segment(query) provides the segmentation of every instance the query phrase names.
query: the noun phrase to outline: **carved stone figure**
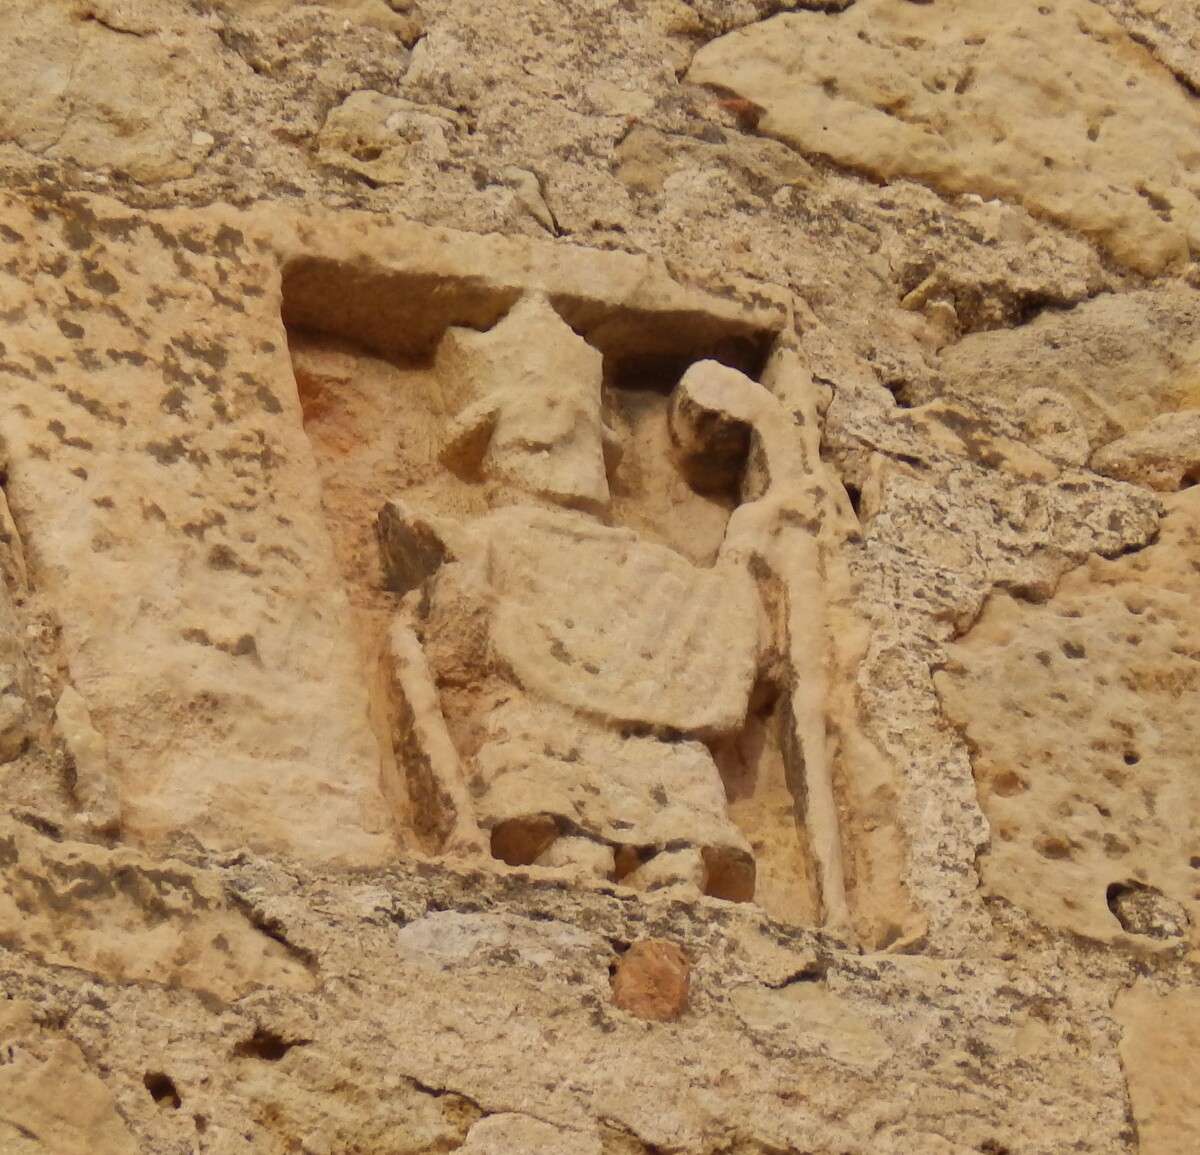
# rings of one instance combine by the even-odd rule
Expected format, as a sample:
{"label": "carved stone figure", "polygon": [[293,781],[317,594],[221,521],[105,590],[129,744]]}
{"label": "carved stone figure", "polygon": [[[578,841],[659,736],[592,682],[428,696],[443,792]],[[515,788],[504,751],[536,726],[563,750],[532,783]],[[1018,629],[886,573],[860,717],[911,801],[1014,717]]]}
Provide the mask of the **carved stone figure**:
{"label": "carved stone figure", "polygon": [[[787,597],[764,598],[781,546],[810,530],[779,515],[796,504],[779,478],[803,474],[794,435],[777,399],[751,378],[712,361],[690,367],[671,398],[669,418],[676,465],[696,488],[742,488],[716,561],[707,568],[627,528],[604,523],[610,500],[606,466],[620,450],[602,415],[603,357],[564,323],[545,300],[527,297],[487,333],[451,328],[434,362],[452,420],[441,458],[447,467],[486,486],[491,511],[470,521],[431,516],[398,499],[386,503],[377,524],[389,586],[405,596],[390,636],[395,745],[407,771],[417,827],[435,847],[484,849],[510,864],[570,865],[646,888],[686,881],[713,895],[742,901],[754,896],[756,866],[748,839],[731,820],[715,752],[735,739],[746,725],[752,697],[766,684],[774,695],[789,684]],[[841,868],[831,790],[807,790],[809,809],[831,834],[815,847],[827,911],[841,912]]]}

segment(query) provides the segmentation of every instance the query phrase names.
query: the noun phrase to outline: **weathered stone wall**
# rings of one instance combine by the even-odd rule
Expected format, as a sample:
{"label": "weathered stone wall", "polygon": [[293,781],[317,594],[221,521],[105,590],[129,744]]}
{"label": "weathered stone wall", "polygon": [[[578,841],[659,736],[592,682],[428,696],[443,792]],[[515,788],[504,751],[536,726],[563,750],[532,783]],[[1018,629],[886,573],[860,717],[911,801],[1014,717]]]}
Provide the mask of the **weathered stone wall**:
{"label": "weathered stone wall", "polygon": [[0,1152],[18,1155],[416,1153],[1182,1155],[1200,1148],[1200,1106],[1190,1069],[1200,1028],[1200,195],[1200,22],[1186,0],[650,0],[642,4],[531,0],[9,0],[0,17]]}

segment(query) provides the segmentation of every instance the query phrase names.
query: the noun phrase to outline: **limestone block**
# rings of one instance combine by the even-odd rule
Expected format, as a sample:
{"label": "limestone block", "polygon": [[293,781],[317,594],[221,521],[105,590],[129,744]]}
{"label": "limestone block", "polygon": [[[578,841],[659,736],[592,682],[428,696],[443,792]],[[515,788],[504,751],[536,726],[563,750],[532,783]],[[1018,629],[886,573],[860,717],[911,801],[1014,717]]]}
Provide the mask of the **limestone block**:
{"label": "limestone block", "polygon": [[1200,943],[1200,905],[1195,884],[1200,854],[1193,817],[1200,803],[1194,766],[1200,728],[1191,704],[1200,682],[1200,492],[1194,489],[1170,498],[1158,541],[1137,552],[1106,561],[1095,556],[1065,576],[1045,604],[1025,603],[1005,594],[991,598],[974,627],[952,647],[947,666],[935,678],[947,712],[967,737],[982,805],[992,827],[991,847],[980,862],[985,887],[1031,912],[1041,922],[1104,941],[1120,941],[1150,949]]}
{"label": "limestone block", "polygon": [[366,213],[312,214],[275,205],[255,217],[256,229],[269,241],[283,274],[283,311],[286,324],[336,334],[386,356],[404,359],[433,357],[448,327],[492,328],[524,296],[542,293],[571,329],[607,357],[643,362],[720,355],[747,366],[760,360],[768,343],[788,324],[788,297],[759,283],[752,297],[710,294],[674,279],[661,260],[638,254],[610,252],[494,234],[480,235],[430,228]]}
{"label": "limestone block", "polygon": [[1048,482],[1056,479],[1060,472],[1059,466],[1019,436],[1008,436],[988,424],[962,402],[947,398],[940,398],[926,404],[912,407],[897,415],[897,420],[917,433],[921,440],[940,454],[970,459],[994,469],[1001,469],[1014,477],[1037,482]]}
{"label": "limestone block", "polygon": [[0,13],[0,139],[14,141],[31,152],[93,168],[113,168],[147,184],[190,175],[207,152],[208,144],[192,140],[196,125],[203,122],[203,111],[196,94],[202,91],[195,54],[180,51],[136,20],[125,19],[113,3],[88,0],[78,5],[63,0],[12,0]]}
{"label": "limestone block", "polygon": [[1200,407],[1200,293],[1184,284],[1170,283],[1153,289],[1100,296],[1065,312],[1048,311],[1018,328],[973,334],[941,352],[942,369],[951,391],[974,400],[996,402],[1017,417],[1030,390],[1049,390],[1066,400],[1082,420],[1092,450],[1145,426],[1163,414]]}
{"label": "limestone block", "polygon": [[1170,492],[1200,481],[1200,409],[1173,414],[1166,414],[1154,420],[1147,426],[1115,441],[1099,450],[1091,460],[1095,470],[1108,476],[1144,485],[1153,489]]}
{"label": "limestone block", "polygon": [[1016,0],[999,10],[987,0],[970,0],[950,6],[894,0],[860,0],[838,16],[793,12],[739,30],[701,47],[687,75],[695,83],[718,86],[759,107],[757,130],[885,180],[911,176],[946,194],[969,193],[1010,199],[1092,237],[1125,265],[1151,275],[1186,260],[1200,219],[1200,204],[1188,178],[1196,163],[1200,113],[1169,72],[1098,5],[1086,0]]}
{"label": "limestone block", "polygon": [[494,853],[500,840],[513,864],[536,861],[561,830],[577,830],[615,847],[629,847],[649,857],[659,850],[688,846],[700,849],[708,866],[706,885],[709,893],[733,899],[747,899],[753,895],[754,868],[748,843],[729,817],[720,774],[707,749],[697,741],[665,742],[606,729],[546,703],[524,704],[509,701],[484,718],[486,736],[472,764],[479,824],[492,831]]}
{"label": "limestone block", "polygon": [[511,963],[512,954],[526,965],[544,965],[554,957],[566,957],[574,967],[596,968],[610,955],[611,949],[600,935],[559,920],[533,920],[514,913],[443,911],[434,911],[402,928],[395,934],[395,942],[403,955],[418,961],[428,969],[436,970],[494,960]]}
{"label": "limestone block", "polygon": [[1076,407],[1065,397],[1050,389],[1034,387],[1017,396],[1005,408],[1014,423],[1021,431],[1030,447],[1051,460],[1067,466],[1082,466],[1087,464],[1091,452],[1086,428]]}
{"label": "limestone block", "polygon": [[885,1035],[852,1001],[839,997],[823,983],[801,981],[776,989],[746,985],[733,991],[732,1000],[737,1014],[750,1030],[765,1037],[786,1038],[792,1043],[827,1054],[830,1058],[848,1067],[877,1072],[894,1053]]}
{"label": "limestone block", "polygon": [[1,211],[11,257],[0,274],[0,301],[26,318],[4,332],[6,401],[0,420],[7,465],[6,497],[25,544],[30,581],[61,627],[60,659],[106,745],[127,838],[147,844],[182,832],[212,847],[271,847],[326,862],[382,861],[396,852],[391,813],[380,789],[381,751],[368,719],[368,693],[347,603],[329,539],[276,299],[267,292],[279,269],[236,223],[185,213],[164,223],[110,203],[68,201],[35,214],[25,202],[8,200]]}
{"label": "limestone block", "polygon": [[[334,1155],[356,1151],[371,1155],[422,1155],[460,1150],[469,1128],[481,1117],[476,1104],[452,1092],[432,1093],[415,1079],[399,1074],[394,1057],[369,1106],[365,1104],[363,1063],[353,1044],[329,1046],[304,1040],[305,1045],[288,1047],[281,1061],[262,1061],[252,1053],[234,1060],[232,1077],[240,1087],[244,1116],[232,1131],[226,1150],[243,1144],[248,1119],[258,1124],[257,1136],[270,1136],[262,1146],[273,1154],[290,1148],[314,1155]],[[287,1137],[277,1144],[271,1141],[276,1134]]]}
{"label": "limestone block", "polygon": [[169,859],[153,860],[127,848],[111,851],[89,843],[50,840],[8,820],[0,828],[0,940],[50,965],[78,968],[115,983],[159,983],[186,988],[226,1002],[262,985],[306,992],[316,983],[304,958],[257,927],[248,915],[230,903],[217,879]]}
{"label": "limestone block", "polygon": [[542,297],[533,296],[519,302],[505,318],[486,333],[452,327],[439,345],[436,366],[450,411],[457,414],[447,438],[443,460],[454,469],[501,480],[525,492],[582,508],[603,509],[610,500],[603,453],[604,429],[601,417],[602,355],[574,332]]}
{"label": "limestone block", "polygon": [[0,1064],[0,1148],[12,1155],[135,1155],[140,1149],[117,1110],[110,1091],[90,1067],[78,1045],[66,1038],[37,1028],[34,1005],[25,1002],[0,1000],[0,1053],[6,1057]]}
{"label": "limestone block", "polygon": [[1200,89],[1200,16],[1191,0],[1103,0],[1106,6],[1138,40],[1151,48],[1159,59],[1193,91]]}
{"label": "limestone block", "polygon": [[[393,33],[407,44],[420,33],[420,23],[412,14],[413,3],[409,0],[312,0],[314,6],[328,9],[332,14],[355,23],[375,27]],[[295,0],[213,0],[215,6],[228,12],[253,19],[266,19],[289,16],[299,6]]]}

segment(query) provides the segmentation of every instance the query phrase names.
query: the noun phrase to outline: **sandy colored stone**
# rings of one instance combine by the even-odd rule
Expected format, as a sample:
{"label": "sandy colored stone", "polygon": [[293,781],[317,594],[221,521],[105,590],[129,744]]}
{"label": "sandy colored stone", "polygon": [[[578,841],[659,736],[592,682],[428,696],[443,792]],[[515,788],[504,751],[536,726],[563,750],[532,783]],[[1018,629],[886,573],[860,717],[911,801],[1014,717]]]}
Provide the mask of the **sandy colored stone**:
{"label": "sandy colored stone", "polygon": [[445,721],[432,672],[411,624],[398,615],[389,630],[383,664],[389,681],[387,697],[390,716],[390,735],[394,756],[407,775],[403,800],[416,834],[425,843],[440,850],[462,852],[482,849],[483,839],[467,790],[461,761]]}
{"label": "sandy colored stone", "polygon": [[[119,208],[65,210],[40,222],[28,207],[11,206],[5,226],[64,255],[61,273],[37,272],[37,261],[9,265],[0,280],[5,307],[25,312],[26,325],[5,340],[15,388],[2,430],[8,452],[9,504],[24,533],[37,538],[32,580],[56,610],[63,632],[63,658],[106,748],[129,837],[151,843],[178,830],[213,845],[289,845],[307,855],[363,861],[387,858],[394,846],[393,822],[380,793],[380,751],[366,719],[367,696],[319,507],[277,305],[256,282],[270,268],[243,251],[247,234],[229,225],[178,224],[178,233],[136,222]],[[194,271],[187,288],[164,288],[154,307],[136,269],[175,268],[172,251]],[[98,584],[89,590],[74,579],[85,566]],[[225,314],[212,312],[212,288],[227,302]]]}
{"label": "sandy colored stone", "polygon": [[504,482],[526,492],[570,507],[603,510],[610,500],[604,458],[605,432],[601,417],[602,355],[573,331],[543,297],[524,298],[495,327],[484,334],[452,327],[438,346],[436,370],[448,406],[454,414],[442,455],[449,467]]}
{"label": "sandy colored stone", "polygon": [[263,917],[232,903],[213,879],[176,861],[148,859],[129,849],[108,850],[89,843],[48,840],[7,819],[0,834],[0,943],[28,952],[48,965],[74,967],[114,982],[151,982],[178,986],[222,1000],[233,999],[259,986],[279,986],[293,990],[311,990],[315,982],[303,953],[270,938]]}
{"label": "sandy colored stone", "polygon": [[876,1026],[847,1000],[839,998],[822,983],[801,981],[777,990],[758,987],[743,987],[734,992],[732,998],[737,1013],[750,1030],[778,1038],[786,1038],[808,1048],[820,1049],[835,1061],[867,1070],[877,1070],[893,1053],[885,1037]]}
{"label": "sandy colored stone", "polygon": [[589,838],[569,835],[558,836],[556,828],[554,842],[536,859],[537,865],[577,870],[586,875],[603,879],[611,879],[615,872],[615,855],[612,847]]}
{"label": "sandy colored stone", "polygon": [[359,174],[376,184],[402,183],[415,163],[435,164],[449,160],[450,152],[446,137],[457,130],[455,119],[444,109],[427,107],[372,91],[359,91],[350,94],[340,105],[330,111],[318,138],[318,155],[322,163]]}
{"label": "sandy colored stone", "polygon": [[1078,410],[1066,397],[1050,388],[1034,387],[1014,398],[999,398],[1026,441],[1032,448],[1053,461],[1070,466],[1082,466],[1088,464],[1090,447],[1086,428]]}
{"label": "sandy colored stone", "polygon": [[602,1150],[599,1136],[564,1130],[538,1119],[517,1113],[507,1112],[487,1116],[473,1126],[460,1150],[466,1155],[601,1155]]}
{"label": "sandy colored stone", "polygon": [[19,635],[19,628],[14,607],[7,588],[0,584],[0,760],[8,761],[18,757],[29,737],[32,721],[28,700],[30,692],[30,669]]}
{"label": "sandy colored stone", "polygon": [[[415,5],[407,0],[397,3],[387,0],[314,0],[313,7],[325,8],[333,15],[356,24],[364,24],[385,30],[408,42],[418,36],[420,27],[412,12]],[[259,20],[290,15],[298,5],[294,0],[214,0],[217,7],[239,16]]]}
{"label": "sandy colored stone", "polygon": [[66,1038],[37,1028],[34,1005],[19,1001],[0,1001],[0,1044],[6,1060],[0,1065],[0,1145],[13,1155],[132,1155],[140,1149],[115,1107],[111,1093],[90,1066],[77,1045]]}
{"label": "sandy colored stone", "polygon": [[[1200,116],[1172,76],[1101,7],[1087,0],[1019,1],[998,12],[984,0],[947,8],[898,0],[868,0],[835,15],[789,13],[738,31],[702,47],[687,74],[692,82],[721,87],[760,107],[756,128],[809,153],[824,155],[884,180],[910,176],[948,194],[971,193],[1014,200],[1094,238],[1126,266],[1151,274],[1185,262],[1194,244],[1200,206],[1186,176],[1195,163]],[[1148,118],[1162,127],[1149,138],[1142,130]]]}
{"label": "sandy colored stone", "polygon": [[1188,0],[1103,0],[1105,7],[1137,38],[1152,49],[1157,57],[1179,78],[1181,83],[1193,91],[1200,87],[1200,15]]}
{"label": "sandy colored stone", "polygon": [[448,327],[492,328],[523,296],[541,293],[570,327],[606,356],[639,364],[711,356],[717,351],[738,364],[752,364],[787,321],[786,294],[760,286],[742,293],[712,293],[673,276],[661,258],[643,254],[592,251],[583,246],[541,242],[495,234],[480,236],[355,213],[335,215],[296,210],[264,212],[255,218],[284,272],[282,315],[289,326],[335,334],[366,349],[402,362],[434,355]]}
{"label": "sandy colored stone", "polygon": [[705,893],[707,885],[707,868],[702,853],[693,849],[666,851],[658,854],[632,871],[622,879],[623,883],[635,889],[648,892],[670,887],[684,887],[697,893]]}
{"label": "sandy colored stone", "polygon": [[[743,722],[758,655],[756,592],[747,573],[730,565],[700,570],[664,548],[640,541],[631,532],[592,524],[577,515],[499,511],[479,528],[486,535],[488,572],[498,599],[492,637],[499,654],[527,689],[601,719],[713,736],[737,728]],[[579,598],[577,572],[588,572],[596,586],[590,597]]]}
{"label": "sandy colored stone", "polygon": [[[377,1100],[368,1106],[361,1087],[362,1067],[349,1048],[324,1049],[317,1040],[301,1040],[275,1059],[255,1057],[254,1051],[234,1060],[246,1104],[245,1125],[252,1127],[263,1145],[277,1146],[282,1141],[315,1152],[336,1152],[356,1149],[373,1154],[422,1155],[426,1152],[459,1150],[469,1129],[479,1117],[479,1107],[455,1093],[433,1094],[414,1080],[394,1072],[384,1078]],[[236,1141],[236,1130],[228,1139]]]}
{"label": "sandy colored stone", "polygon": [[193,141],[193,131],[203,120],[203,108],[198,99],[194,61],[169,37],[129,12],[129,6],[91,0],[78,6],[67,2],[33,3],[17,0],[0,15],[0,40],[3,66],[0,70],[0,139],[12,140],[40,156],[118,171],[149,183],[190,175],[206,153],[205,144]]}
{"label": "sandy colored stone", "polygon": [[612,981],[614,1003],[619,1008],[646,1020],[657,1022],[667,1022],[677,1019],[687,1007],[691,966],[683,952],[672,943],[649,939],[633,943],[618,962]]}
{"label": "sandy colored stone", "polygon": [[[471,523],[439,525],[448,562],[429,582],[425,620],[418,622],[452,736],[456,733],[479,824],[491,833],[493,853],[513,865],[533,862],[547,853],[557,834],[575,830],[615,847],[627,846],[648,855],[677,843],[701,848],[713,865],[709,880],[716,894],[745,899],[753,893],[753,867],[744,837],[729,819],[719,769],[702,743],[688,736],[737,728],[742,722],[758,656],[754,585],[741,569],[700,570],[665,548],[643,542],[628,530],[604,527],[580,514],[516,506],[501,508]],[[580,566],[593,577],[596,595],[581,599],[574,575]],[[655,730],[667,730],[674,740],[660,741]]]}
{"label": "sandy colored stone", "polygon": [[[769,860],[769,901],[782,917],[819,919],[852,934],[843,856],[852,856],[855,915],[872,940],[892,941],[908,932],[899,866],[904,846],[886,816],[886,769],[854,729],[853,701],[838,702],[854,771],[835,783],[827,717],[842,674],[829,650],[822,579],[848,529],[847,502],[819,471],[816,441],[794,443],[795,416],[771,390],[734,368],[704,359],[689,366],[664,409],[660,445],[641,443],[636,423],[615,419],[611,434],[599,420],[567,422],[568,437],[530,438],[521,419],[530,402],[517,386],[523,361],[537,368],[529,388],[553,400],[550,353],[561,352],[563,376],[582,345],[542,300],[520,305],[483,337],[450,330],[434,364],[450,414],[463,404],[451,391],[465,381],[478,397],[498,396],[520,436],[509,464],[485,479],[492,510],[471,520],[441,518],[397,498],[385,505],[377,523],[386,582],[405,597],[441,707],[422,706],[420,724],[395,744],[416,799],[455,798],[465,786],[494,856],[510,865],[551,864],[597,869],[594,841],[611,848],[603,872],[640,889],[682,881],[720,897],[745,900],[755,893],[757,870],[747,839]],[[678,552],[692,519],[678,488],[616,508],[642,531],[603,525],[583,513],[524,505],[531,489],[545,499],[575,503],[588,465],[614,462],[614,493],[624,491],[627,456],[648,467],[657,448],[654,479],[680,473],[692,494],[720,509],[735,488],[740,498],[707,565],[694,565]],[[810,412],[812,383],[795,354],[782,350],[763,375],[804,413]],[[574,388],[597,410],[600,366],[589,356]],[[494,426],[483,423],[471,460],[486,462]],[[524,333],[542,337],[542,357],[530,360],[517,338]],[[463,807],[454,803],[421,825],[446,828]],[[464,479],[467,437],[454,441],[451,462]],[[444,501],[428,480],[419,489],[424,507]],[[589,572],[595,588],[582,597],[576,574]],[[860,762],[873,761],[871,785],[861,780]],[[682,873],[670,865],[682,853],[690,864]],[[750,718],[751,692],[766,700]],[[409,711],[422,693],[402,692]],[[826,555],[811,540],[815,529],[825,541]],[[721,744],[714,756],[700,742]]]}
{"label": "sandy colored stone", "polygon": [[[500,708],[482,719],[486,735],[472,766],[480,823],[496,837],[502,828],[548,815],[563,829],[577,829],[612,846],[636,848],[647,855],[681,844],[699,849],[713,863],[712,892],[731,898],[752,897],[754,872],[747,841],[729,817],[720,774],[709,752],[697,741],[660,742],[651,737],[624,736],[605,728],[589,726],[562,710],[528,708]],[[540,856],[531,849],[531,857],[507,858],[515,865]]]}
{"label": "sandy colored stone", "polygon": [[[619,1155],[808,1152],[1132,1155],[1141,1057],[1123,1063],[1111,1004],[1155,947],[1153,997],[1190,992],[1191,885],[1136,848],[1103,895],[1121,938],[1081,940],[979,884],[989,836],[967,748],[939,706],[931,675],[998,587],[1045,604],[1074,566],[1131,565],[1160,529],[1155,493],[1089,470],[1096,449],[1192,409],[1194,267],[1170,266],[1148,292],[1112,258],[1112,236],[1143,238],[1148,259],[1182,252],[1187,192],[1146,181],[1194,130],[1160,81],[1195,75],[1195,6],[1175,0],[1104,0],[1103,7],[1148,49],[1079,32],[1080,4],[957,5],[805,0],[580,0],[565,11],[548,0],[189,0],[62,0],[5,9],[0,174],[15,200],[0,212],[0,567],[12,602],[0,632],[19,684],[17,757],[0,765],[0,818],[38,848],[4,870],[20,906],[0,944],[0,990],[35,1009],[43,1039],[70,1040],[138,1150],[383,1155],[525,1145]],[[490,578],[474,602],[449,590],[457,556],[419,526],[476,526],[498,509],[556,503],[489,469],[486,421],[452,403],[435,366],[446,329],[486,333],[539,293],[551,309],[520,355],[545,365],[567,330],[594,350],[567,391],[600,413],[572,423],[609,495],[592,524],[672,555],[685,597],[732,569],[753,579],[757,652],[743,719],[702,738],[560,702],[555,680],[510,669],[522,646],[551,662],[529,599],[499,651]],[[798,6],[816,29],[892,30],[883,85],[943,127],[979,92],[1020,124],[1020,149],[991,148],[979,117],[953,132],[1005,200],[869,174],[753,132],[771,119],[754,100],[681,79],[705,42]],[[1147,683],[1128,690],[1152,771],[1190,753],[1151,745],[1177,724],[1164,703],[1196,645],[1162,607],[1161,587],[1188,575],[1175,559],[1120,586],[1154,593]],[[654,1025],[613,1007],[609,968],[625,944],[650,937],[677,943],[692,963],[688,1014]],[[513,845],[541,854],[489,856],[469,780],[485,742],[505,728],[505,772],[526,776]],[[696,894],[698,816],[741,838],[754,866],[754,903]],[[1097,796],[1106,835],[1129,815],[1145,844],[1186,836],[1171,815],[1195,808],[1164,770],[1152,822],[1135,780]],[[103,751],[126,826],[92,822],[71,776],[69,685],[87,708],[75,750]],[[381,565],[375,519],[391,497],[405,504],[419,548]],[[874,80],[868,43],[841,36],[829,99]],[[1074,679],[1059,712],[1112,698],[1098,680]],[[560,558],[553,581],[604,602],[598,583]],[[1180,1135],[1193,1111],[1185,1089],[1158,1113]],[[944,21],[955,25],[938,52],[902,41]],[[440,457],[451,432],[475,468],[451,472]],[[622,619],[659,602],[626,585]],[[1098,202],[1130,216],[1089,233]],[[1013,47],[1022,13],[1050,31]],[[74,1075],[42,1083],[83,1103]],[[1078,111],[1108,109],[1095,141]],[[651,667],[687,683],[686,657]],[[1120,669],[1144,669],[1126,641]]]}
{"label": "sandy colored stone", "polygon": [[1094,558],[1063,578],[1052,598],[1038,606],[1003,594],[990,600],[976,625],[952,648],[950,661],[936,677],[948,714],[965,735],[993,838],[981,865],[985,885],[1047,923],[1107,942],[1119,940],[1152,948],[1199,941],[1195,878],[1200,856],[1190,818],[1194,808],[1195,713],[1187,707],[1198,683],[1200,502],[1193,489],[1171,499],[1159,539],[1139,552],[1109,561]]}
{"label": "sandy colored stone", "polygon": [[63,688],[55,707],[55,724],[70,757],[73,776],[72,791],[83,813],[83,821],[95,830],[115,833],[120,823],[119,805],[105,742],[93,725],[86,703],[74,688],[68,685]]}
{"label": "sandy colored stone", "polygon": [[[991,1138],[1044,1155],[1091,1135],[1105,1155],[1120,1153],[1127,1101],[1105,1000],[1013,961],[887,955],[846,950],[824,936],[780,925],[745,903],[655,901],[436,861],[348,873],[281,869],[268,859],[247,856],[215,869],[224,883],[271,915],[275,932],[312,946],[321,959],[322,989],[313,992],[257,991],[224,1008],[159,984],[132,987],[100,986],[84,972],[6,963],[6,978],[69,1019],[69,1032],[87,1054],[103,1056],[107,1082],[141,1146],[168,1150],[173,1137],[194,1135],[194,1114],[207,1118],[207,1141],[246,1145],[277,1155],[304,1143],[377,1152],[454,1148],[483,1114],[526,1113],[585,1140],[598,1129],[620,1152],[653,1145],[709,1154],[736,1143],[776,1150],[849,1147],[901,1155],[946,1130],[968,1151]],[[731,999],[738,987],[810,986],[820,972],[837,1000],[886,1035],[894,1057],[873,1070],[835,1058],[818,1029],[799,1046],[794,1026],[747,1028]],[[670,1024],[651,1024],[613,1007],[609,973],[615,945],[646,937],[647,923],[662,927],[693,961],[688,1012]],[[148,1072],[167,1075],[183,1103],[178,1109],[156,1102],[142,1080]],[[896,1120],[879,1129],[881,1104]],[[809,1090],[795,1098],[798,1076]]]}
{"label": "sandy colored stone", "polygon": [[958,395],[1014,408],[1031,389],[1046,389],[1061,396],[1076,412],[1093,450],[1119,437],[1137,431],[1164,414],[1200,407],[1200,293],[1184,285],[1169,283],[1154,289],[1098,297],[1064,313],[1046,312],[1020,328],[975,334],[941,351],[941,365],[949,388]]}
{"label": "sandy colored stone", "polygon": [[1165,492],[1172,492],[1200,482],[1200,408],[1175,414],[1164,414],[1145,427],[1105,446],[1093,456],[1092,465],[1098,472]]}
{"label": "sandy colored stone", "polygon": [[1194,1150],[1200,1134],[1197,1129],[1200,1116],[1200,1101],[1194,1079],[1190,1076],[1192,1059],[1200,1042],[1200,1001],[1194,988],[1164,992],[1140,981],[1117,996],[1113,1012],[1123,1031],[1119,1053],[1128,1076],[1132,1110],[1137,1126],[1139,1155],[1183,1155]]}
{"label": "sandy colored stone", "polygon": [[[779,321],[773,304],[750,308],[683,289],[649,262],[620,255],[549,252],[496,237],[487,241],[360,221],[335,236],[272,213],[262,218],[143,220],[116,206],[67,205],[42,221],[14,202],[5,227],[64,256],[64,271],[38,274],[36,263],[11,265],[0,288],[6,310],[26,310],[28,323],[4,342],[19,397],[5,420],[9,502],[18,523],[37,539],[34,580],[62,622],[65,662],[106,748],[128,836],[150,842],[181,830],[211,845],[287,846],[306,857],[377,861],[391,856],[407,803],[390,785],[386,726],[372,723],[374,638],[360,637],[339,573],[312,461],[313,445],[345,455],[345,439],[309,441],[303,422],[315,427],[321,405],[341,406],[339,370],[293,376],[274,278],[286,264],[283,311],[370,341],[357,318],[387,316],[386,332],[421,341],[421,325],[486,324],[507,310],[524,280],[542,288],[605,349],[665,350],[682,341],[744,340]],[[388,489],[365,492],[360,532],[371,549],[371,522]],[[94,598],[70,576],[86,565],[105,593]],[[368,271],[351,292],[335,280],[358,262]],[[133,277],[140,268],[163,287],[160,298]],[[444,280],[447,290],[430,298],[413,288]],[[181,263],[191,270],[184,287],[170,287]]]}

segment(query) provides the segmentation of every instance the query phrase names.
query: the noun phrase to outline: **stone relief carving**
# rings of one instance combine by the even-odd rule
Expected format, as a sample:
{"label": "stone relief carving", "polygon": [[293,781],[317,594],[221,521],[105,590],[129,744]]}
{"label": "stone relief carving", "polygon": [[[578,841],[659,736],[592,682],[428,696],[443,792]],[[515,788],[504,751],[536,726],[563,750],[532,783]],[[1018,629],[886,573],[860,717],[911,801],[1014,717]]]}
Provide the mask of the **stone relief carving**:
{"label": "stone relief carving", "polygon": [[432,514],[404,496],[386,502],[376,524],[388,586],[402,597],[385,646],[394,716],[392,734],[420,831],[440,849],[485,849],[508,864],[568,865],[644,889],[685,882],[715,896],[748,901],[756,894],[756,860],[752,842],[731,818],[727,782],[750,718],[767,703],[776,717],[771,739],[760,735],[756,757],[769,740],[794,749],[777,752],[806,811],[800,827],[818,911],[835,924],[846,922],[843,868],[832,782],[818,742],[799,755],[805,728],[825,728],[822,694],[823,658],[814,651],[798,669],[795,651],[814,637],[797,619],[820,619],[819,599],[805,606],[799,589],[816,562],[810,481],[792,416],[769,390],[740,371],[707,359],[688,366],[664,407],[671,466],[695,491],[738,492],[714,556],[704,565],[613,519],[609,475],[620,463],[622,440],[605,419],[603,358],[537,295],[525,297],[488,332],[451,327],[440,344],[432,367],[450,421],[439,453],[442,466],[485,491],[487,511],[463,518]]}

